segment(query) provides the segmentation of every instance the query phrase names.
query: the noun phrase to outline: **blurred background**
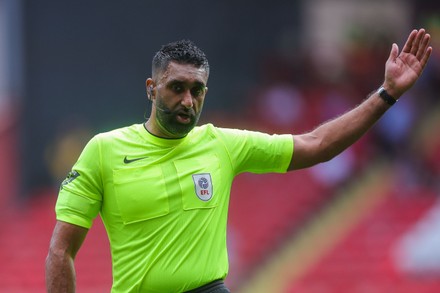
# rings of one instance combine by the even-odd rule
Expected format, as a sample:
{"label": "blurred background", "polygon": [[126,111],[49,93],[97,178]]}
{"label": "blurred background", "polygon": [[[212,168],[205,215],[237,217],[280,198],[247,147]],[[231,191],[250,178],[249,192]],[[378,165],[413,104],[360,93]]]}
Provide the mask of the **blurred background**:
{"label": "blurred background", "polygon": [[[250,129],[274,133],[300,133],[344,112],[358,104],[371,92],[381,85],[385,63],[393,41],[401,47],[412,28],[425,27],[432,36],[433,55],[421,79],[383,118],[368,134],[348,150],[330,162],[305,170],[282,175],[240,175],[234,183],[231,198],[228,237],[230,257],[230,272],[227,283],[234,292],[306,292],[315,293],[338,292],[372,293],[383,292],[440,292],[440,181],[440,109],[438,99],[440,84],[440,3],[435,1],[397,0],[365,1],[346,0],[200,1],[115,1],[0,0],[0,292],[44,292],[44,262],[55,220],[54,207],[60,182],[64,179],[87,141],[96,133],[144,121],[147,105],[144,81],[150,76],[152,55],[164,44],[179,39],[191,39],[207,53],[211,67],[209,89],[202,120],[219,126]],[[109,292],[111,285],[111,267],[108,243],[102,223],[98,217],[76,259],[78,292]]]}

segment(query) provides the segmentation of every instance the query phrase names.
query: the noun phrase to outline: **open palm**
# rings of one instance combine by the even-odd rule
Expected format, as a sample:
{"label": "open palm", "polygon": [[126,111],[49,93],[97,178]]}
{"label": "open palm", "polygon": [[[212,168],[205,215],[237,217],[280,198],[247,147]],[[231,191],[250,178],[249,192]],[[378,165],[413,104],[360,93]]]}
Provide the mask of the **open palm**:
{"label": "open palm", "polygon": [[429,45],[431,37],[426,33],[424,29],[413,30],[410,34],[403,48],[399,55],[399,49],[397,45],[393,44],[390,54],[385,66],[385,77],[384,86],[393,97],[398,98],[407,90],[412,87],[423,71],[432,52],[432,49]]}

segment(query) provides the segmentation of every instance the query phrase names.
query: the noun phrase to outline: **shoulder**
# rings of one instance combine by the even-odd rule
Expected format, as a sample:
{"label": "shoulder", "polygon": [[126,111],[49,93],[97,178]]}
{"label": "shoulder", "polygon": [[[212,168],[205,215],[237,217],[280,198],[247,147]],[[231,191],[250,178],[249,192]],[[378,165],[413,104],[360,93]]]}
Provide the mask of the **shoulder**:
{"label": "shoulder", "polygon": [[97,151],[110,150],[114,148],[118,148],[125,145],[130,144],[130,142],[139,140],[139,134],[138,130],[139,128],[139,124],[135,124],[133,125],[119,128],[104,132],[101,132],[95,135],[90,139],[85,148],[89,152],[93,151],[93,150]]}
{"label": "shoulder", "polygon": [[222,136],[237,136],[246,135],[249,131],[240,129],[230,128],[217,127],[210,123],[208,123],[203,125],[195,127],[193,131],[194,136],[195,135],[208,135],[217,137]]}
{"label": "shoulder", "polygon": [[250,131],[232,128],[217,127],[212,124],[207,124],[194,128],[191,134],[191,141],[199,142],[202,141],[207,142],[209,141],[217,145],[219,144],[225,147],[230,150],[234,149],[240,145],[246,142],[249,138]]}
{"label": "shoulder", "polygon": [[136,135],[137,135],[139,127],[143,126],[141,125],[143,124],[134,124],[132,125],[123,127],[104,132],[98,133],[93,139],[99,140],[102,141],[114,140],[114,139],[130,137]]}

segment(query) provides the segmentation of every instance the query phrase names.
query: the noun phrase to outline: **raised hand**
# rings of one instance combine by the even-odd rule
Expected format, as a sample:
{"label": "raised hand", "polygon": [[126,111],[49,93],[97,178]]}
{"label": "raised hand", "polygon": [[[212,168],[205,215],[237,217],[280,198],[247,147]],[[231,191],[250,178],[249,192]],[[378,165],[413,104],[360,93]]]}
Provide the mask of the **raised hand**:
{"label": "raised hand", "polygon": [[413,30],[410,34],[400,54],[397,44],[393,44],[390,54],[385,66],[385,79],[383,85],[390,95],[397,99],[406,91],[413,86],[423,71],[432,52],[432,48],[429,44],[431,39],[430,35],[426,33],[424,29]]}

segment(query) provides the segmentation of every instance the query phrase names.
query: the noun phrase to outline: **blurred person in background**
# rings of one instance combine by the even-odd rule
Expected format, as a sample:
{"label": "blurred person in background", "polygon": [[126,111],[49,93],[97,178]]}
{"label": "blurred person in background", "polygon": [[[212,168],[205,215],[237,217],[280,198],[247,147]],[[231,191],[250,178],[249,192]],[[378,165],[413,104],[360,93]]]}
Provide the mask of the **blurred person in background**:
{"label": "blurred person in background", "polygon": [[75,292],[74,260],[95,217],[100,213],[109,237],[113,264],[113,292],[230,292],[223,283],[228,273],[228,257],[226,243],[226,229],[230,189],[235,176],[243,172],[263,173],[274,172],[280,173],[305,168],[330,160],[358,140],[419,78],[431,54],[430,35],[421,29],[411,32],[401,52],[397,45],[393,44],[386,64],[383,84],[357,107],[307,133],[296,135],[289,134],[273,135],[243,130],[219,128],[209,124],[197,126],[208,89],[209,65],[205,54],[190,41],[179,41],[163,46],[153,58],[152,75],[146,82],[148,98],[152,101],[151,115],[146,122],[100,134],[90,140],[72,170],[62,184],[56,206],[57,219],[46,260],[46,283],[48,292]]}

